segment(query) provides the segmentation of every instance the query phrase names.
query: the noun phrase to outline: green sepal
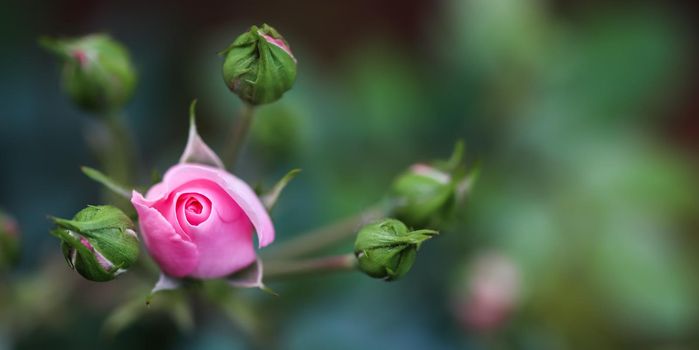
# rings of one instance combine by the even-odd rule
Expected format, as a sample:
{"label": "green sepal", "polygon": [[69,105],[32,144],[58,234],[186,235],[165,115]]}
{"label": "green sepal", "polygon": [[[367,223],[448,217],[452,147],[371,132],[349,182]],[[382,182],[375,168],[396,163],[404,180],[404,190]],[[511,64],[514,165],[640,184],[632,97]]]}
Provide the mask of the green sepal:
{"label": "green sepal", "polygon": [[86,176],[104,186],[116,194],[127,199],[131,199],[131,192],[125,187],[119,184],[114,180],[105,174],[96,169],[86,166],[82,166],[81,170]]}
{"label": "green sepal", "polygon": [[182,155],[180,157],[180,163],[202,164],[222,169],[224,168],[223,163],[213,150],[206,144],[198,133],[196,125],[196,110],[197,100],[195,99],[190,103],[189,114],[190,127],[189,129],[188,140]]}
{"label": "green sepal", "polygon": [[256,288],[275,296],[279,295],[273,290],[265,285],[263,281],[264,271],[262,262],[259,258],[249,266],[226,277],[225,279],[228,284],[236,288]]}
{"label": "green sepal", "polygon": [[276,204],[279,198],[281,193],[292,179],[296,177],[302,170],[297,168],[291,170],[285,175],[274,185],[270,191],[263,195],[261,199],[268,211],[272,209]]}

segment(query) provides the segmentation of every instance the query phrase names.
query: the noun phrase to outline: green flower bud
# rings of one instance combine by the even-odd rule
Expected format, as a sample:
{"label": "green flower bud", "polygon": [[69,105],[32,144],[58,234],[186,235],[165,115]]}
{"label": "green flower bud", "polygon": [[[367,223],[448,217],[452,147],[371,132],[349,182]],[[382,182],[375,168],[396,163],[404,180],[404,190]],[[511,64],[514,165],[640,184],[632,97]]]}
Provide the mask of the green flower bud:
{"label": "green flower bud", "polygon": [[62,59],[62,82],[64,89],[76,105],[89,112],[106,113],[121,109],[133,94],[137,79],[136,73],[131,63],[127,49],[107,35],[101,34],[93,34],[81,38],[63,39],[54,39],[44,38],[40,41],[41,45],[54,53]]}
{"label": "green flower bud", "polygon": [[137,259],[139,252],[139,244],[137,236],[133,229],[133,222],[120,210],[111,206],[89,206],[76,214],[72,220],[53,218],[57,226],[51,233],[61,239],[61,247],[65,258],[69,266],[80,273],[86,279],[99,282],[111,280],[128,269]]}
{"label": "green flower bud", "polygon": [[354,253],[358,260],[358,265],[361,270],[371,277],[384,279],[390,281],[400,278],[408,272],[412,266],[417,255],[417,251],[423,242],[437,234],[437,231],[427,230],[410,231],[401,221],[394,219],[384,219],[382,221],[364,226],[358,233],[355,243]]}
{"label": "green flower bud", "polygon": [[439,227],[452,217],[458,205],[463,199],[470,188],[475,178],[476,172],[467,173],[462,163],[463,147],[462,143],[457,143],[454,153],[449,161],[436,161],[433,165],[421,164],[414,164],[405,172],[397,177],[392,186],[391,195],[394,201],[393,215],[414,227],[426,226]]}
{"label": "green flower bud", "polygon": [[18,226],[15,220],[7,214],[0,212],[0,270],[4,270],[9,268],[18,262],[20,250],[19,239],[20,234]]}
{"label": "green flower bud", "polygon": [[393,194],[397,197],[394,215],[412,225],[426,225],[436,221],[441,221],[449,216],[455,208],[455,186],[450,175],[439,170],[424,164],[415,164],[407,171],[398,177],[393,184]]}
{"label": "green flower bud", "polygon": [[222,54],[225,58],[223,65],[223,78],[229,89],[250,105],[258,105],[270,103],[276,101],[287,91],[291,88],[296,78],[297,62],[284,38],[273,28],[264,23],[261,28],[253,25],[249,31],[239,36]]}

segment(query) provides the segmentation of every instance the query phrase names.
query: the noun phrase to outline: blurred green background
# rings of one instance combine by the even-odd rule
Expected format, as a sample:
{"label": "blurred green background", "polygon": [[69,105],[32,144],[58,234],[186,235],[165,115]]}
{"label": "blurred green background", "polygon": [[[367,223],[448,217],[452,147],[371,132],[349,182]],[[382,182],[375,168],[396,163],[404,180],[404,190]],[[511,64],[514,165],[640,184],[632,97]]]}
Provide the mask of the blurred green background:
{"label": "blurred green background", "polygon": [[[697,170],[699,143],[698,27],[694,1],[454,0],[426,1],[84,1],[4,2],[0,14],[0,160],[0,208],[16,217],[22,232],[22,258],[19,267],[0,281],[0,349],[66,348],[77,349],[243,349],[251,347],[293,349],[699,349],[699,239],[699,178]],[[87,204],[100,203],[100,188],[80,173],[79,165],[96,165],[83,139],[96,122],[72,106],[59,89],[58,64],[35,43],[39,35],[73,36],[106,31],[129,47],[141,79],[127,111],[127,122],[137,140],[144,184],[152,169],[163,171],[176,161],[186,142],[187,106],[198,97],[200,134],[217,150],[224,144],[241,103],[226,88],[220,75],[221,58],[215,55],[250,25],[266,22],[285,35],[299,61],[298,82],[280,102],[259,109],[238,174],[249,182],[271,184],[294,166],[305,170],[286,190],[274,215],[280,242],[320,225],[358,212],[381,198],[395,176],[413,162],[447,157],[456,138],[466,140],[468,158],[482,162],[481,176],[454,226],[422,248],[413,271],[402,280],[388,284],[353,272],[272,283],[280,298],[255,291],[237,291],[225,308],[197,302],[191,319],[152,308],[111,337],[102,330],[104,321],[120,304],[144,295],[129,275],[107,285],[85,282],[66,267],[45,215],[69,217]]]}

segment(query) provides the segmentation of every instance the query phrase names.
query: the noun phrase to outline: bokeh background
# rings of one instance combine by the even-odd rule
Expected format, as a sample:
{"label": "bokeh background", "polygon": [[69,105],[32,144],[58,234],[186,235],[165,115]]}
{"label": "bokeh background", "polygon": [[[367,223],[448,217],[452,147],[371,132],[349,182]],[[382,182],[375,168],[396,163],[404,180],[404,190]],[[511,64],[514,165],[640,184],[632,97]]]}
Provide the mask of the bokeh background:
{"label": "bokeh background", "polygon": [[[296,349],[690,349],[699,347],[699,172],[699,76],[697,7],[694,1],[457,0],[421,1],[75,1],[3,1],[0,22],[0,208],[16,217],[22,231],[22,258],[19,267],[0,281],[0,349],[68,348],[73,349],[230,349],[263,348]],[[138,145],[143,185],[152,168],[162,171],[177,160],[186,140],[187,109],[191,100],[198,97],[200,133],[218,150],[227,139],[241,103],[226,88],[220,75],[221,58],[216,54],[251,24],[270,23],[286,36],[299,60],[298,82],[280,102],[260,109],[238,175],[253,183],[271,184],[293,166],[305,169],[287,190],[274,214],[280,241],[362,210],[382,197],[395,176],[413,162],[447,157],[455,140],[465,139],[469,159],[481,161],[481,175],[455,225],[422,248],[413,271],[401,281],[386,283],[355,273],[310,277],[271,284],[283,296],[276,298],[257,291],[238,291],[224,307],[197,301],[191,314],[180,306],[144,309],[141,303],[144,292],[129,275],[107,285],[85,282],[68,269],[49,230],[48,214],[68,217],[86,205],[100,203],[100,188],[80,173],[79,165],[96,165],[84,139],[95,119],[77,110],[60,91],[58,63],[36,45],[39,35],[72,36],[108,31],[129,48],[141,78],[135,96],[126,111],[127,123]]]}

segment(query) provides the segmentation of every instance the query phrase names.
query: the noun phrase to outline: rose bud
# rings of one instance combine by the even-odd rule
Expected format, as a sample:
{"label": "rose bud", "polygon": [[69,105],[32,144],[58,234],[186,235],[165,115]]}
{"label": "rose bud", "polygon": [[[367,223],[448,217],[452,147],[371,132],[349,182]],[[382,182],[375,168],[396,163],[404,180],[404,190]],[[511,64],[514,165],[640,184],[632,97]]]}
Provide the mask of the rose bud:
{"label": "rose bud", "polygon": [[396,179],[392,187],[392,194],[397,197],[394,215],[412,225],[427,225],[448,218],[456,206],[455,194],[456,186],[453,181],[451,175],[425,164],[415,164]]}
{"label": "rose bud", "polygon": [[386,219],[365,226],[358,231],[354,252],[358,260],[358,265],[361,271],[374,278],[381,278],[387,281],[392,281],[400,278],[410,270],[417,255],[417,251],[423,242],[437,234],[437,231],[427,230],[410,231],[401,221],[394,219]]}
{"label": "rose bud", "polygon": [[20,250],[19,241],[19,235],[20,235],[18,226],[15,220],[7,214],[0,212],[0,270],[8,268],[12,266],[18,262]]}
{"label": "rose bud", "polygon": [[510,317],[517,304],[520,292],[520,275],[518,267],[508,256],[495,252],[489,252],[477,256],[471,265],[463,281],[457,289],[454,298],[455,309],[458,319],[467,330],[474,330],[480,332],[491,332],[501,328]]}
{"label": "rose bud", "polygon": [[253,231],[256,231],[260,248],[274,242],[275,233],[271,219],[263,203],[248,184],[224,170],[220,159],[198,136],[192,116],[188,143],[178,165],[172,166],[164,175],[162,181],[149,189],[145,196],[134,190],[131,201],[138,214],[142,237],[149,252],[164,274],[176,278],[187,277],[206,279],[224,277],[246,268],[256,262],[256,254],[253,242]]}
{"label": "rose bud", "polygon": [[249,31],[241,35],[222,53],[224,57],[223,70],[223,78],[229,89],[250,105],[258,105],[270,103],[276,101],[287,91],[291,88],[296,78],[297,62],[284,38],[273,28],[264,23],[261,28],[253,25]]}
{"label": "rose bud", "polygon": [[121,109],[130,98],[135,88],[137,77],[129,57],[127,49],[107,35],[101,34],[94,34],[78,38],[64,39],[55,39],[43,38],[40,43],[62,59],[62,82],[64,89],[76,105],[89,112],[106,113]]}
{"label": "rose bud", "polygon": [[90,206],[76,213],[72,220],[53,218],[57,226],[51,233],[62,240],[61,247],[65,258],[69,266],[80,273],[86,279],[99,282],[108,281],[125,272],[137,259],[139,252],[139,243],[136,234],[133,230],[133,222],[120,210],[112,206]]}
{"label": "rose bud", "polygon": [[429,226],[440,227],[452,217],[456,209],[468,192],[474,180],[476,172],[467,173],[461,160],[463,151],[462,144],[458,143],[450,161],[436,161],[431,165],[418,163],[413,165],[406,171],[397,177],[391,188],[391,195],[394,201],[393,215],[414,227]]}

